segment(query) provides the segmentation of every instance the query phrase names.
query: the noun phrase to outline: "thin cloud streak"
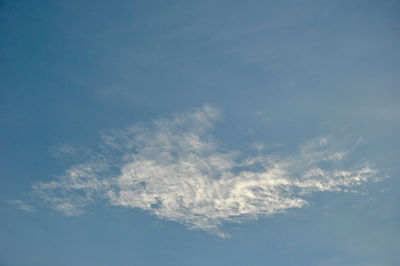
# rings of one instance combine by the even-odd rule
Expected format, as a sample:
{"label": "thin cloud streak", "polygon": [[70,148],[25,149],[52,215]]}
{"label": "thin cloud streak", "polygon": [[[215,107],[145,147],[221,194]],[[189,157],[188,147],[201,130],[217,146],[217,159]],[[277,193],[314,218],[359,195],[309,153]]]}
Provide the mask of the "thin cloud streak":
{"label": "thin cloud streak", "polygon": [[341,166],[348,151],[338,150],[330,137],[320,137],[300,145],[297,153],[286,156],[265,155],[247,156],[238,151],[221,151],[220,145],[211,133],[215,123],[220,117],[219,109],[207,105],[201,108],[167,119],[159,119],[146,126],[137,126],[103,135],[102,140],[103,153],[89,161],[72,167],[53,181],[37,183],[32,189],[55,209],[67,215],[77,215],[82,213],[85,206],[100,198],[106,199],[114,206],[143,209],[161,218],[175,221],[183,224],[192,229],[199,229],[217,234],[222,237],[227,235],[219,230],[222,224],[228,222],[237,222],[282,212],[291,208],[300,208],[307,205],[307,194],[320,191],[348,191],[370,180],[376,180],[378,172],[367,164],[361,167],[346,169]]}
{"label": "thin cloud streak", "polygon": [[7,201],[10,205],[14,205],[17,208],[26,212],[30,212],[30,213],[35,211],[35,208],[32,206],[21,200],[9,200]]}

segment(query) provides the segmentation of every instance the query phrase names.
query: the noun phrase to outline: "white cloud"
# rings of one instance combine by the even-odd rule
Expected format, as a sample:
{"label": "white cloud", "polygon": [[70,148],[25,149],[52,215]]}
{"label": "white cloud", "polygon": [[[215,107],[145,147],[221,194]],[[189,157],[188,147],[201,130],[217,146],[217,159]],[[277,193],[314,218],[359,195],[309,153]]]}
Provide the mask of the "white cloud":
{"label": "white cloud", "polygon": [[329,137],[317,138],[301,145],[297,153],[281,157],[270,155],[247,156],[237,151],[223,151],[217,141],[211,134],[214,123],[220,116],[218,110],[210,106],[205,107],[167,119],[159,119],[147,126],[137,126],[102,136],[104,153],[88,162],[71,167],[65,174],[50,182],[36,184],[33,189],[54,208],[68,215],[76,215],[81,213],[84,206],[99,198],[107,199],[111,205],[129,208],[140,208],[162,218],[176,221],[194,229],[199,229],[223,235],[218,228],[225,222],[237,222],[263,215],[271,215],[292,208],[299,208],[307,205],[307,194],[319,191],[346,191],[376,177],[377,171],[366,165],[358,168],[344,169],[341,165],[347,150],[339,150]]}
{"label": "white cloud", "polygon": [[35,208],[30,205],[20,200],[8,200],[7,202],[12,205],[16,206],[18,209],[28,212],[33,212]]}

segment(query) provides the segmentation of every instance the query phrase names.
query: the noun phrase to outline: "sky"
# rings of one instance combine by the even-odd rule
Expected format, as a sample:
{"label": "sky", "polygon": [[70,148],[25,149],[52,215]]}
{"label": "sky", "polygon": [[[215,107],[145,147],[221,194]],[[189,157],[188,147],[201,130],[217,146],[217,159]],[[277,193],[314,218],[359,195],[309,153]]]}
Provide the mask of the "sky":
{"label": "sky", "polygon": [[399,265],[400,241],[400,48],[400,3],[396,1],[297,1],[123,1],[14,1],[2,0],[0,7],[0,265],[323,265]]}

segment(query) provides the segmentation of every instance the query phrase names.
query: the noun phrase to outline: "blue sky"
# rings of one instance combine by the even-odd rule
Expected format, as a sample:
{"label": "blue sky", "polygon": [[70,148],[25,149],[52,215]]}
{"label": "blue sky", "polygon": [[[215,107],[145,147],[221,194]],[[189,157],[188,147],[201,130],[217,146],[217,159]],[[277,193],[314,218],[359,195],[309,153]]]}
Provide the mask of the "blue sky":
{"label": "blue sky", "polygon": [[400,248],[399,190],[400,186],[400,89],[400,66],[399,3],[395,1],[294,1],[0,1],[0,142],[0,265],[398,265]]}

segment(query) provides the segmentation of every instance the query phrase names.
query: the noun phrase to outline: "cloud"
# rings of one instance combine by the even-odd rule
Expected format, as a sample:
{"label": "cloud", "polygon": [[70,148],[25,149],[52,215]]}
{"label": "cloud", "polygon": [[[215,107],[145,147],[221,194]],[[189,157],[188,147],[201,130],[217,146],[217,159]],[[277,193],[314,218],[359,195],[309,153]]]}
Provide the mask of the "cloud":
{"label": "cloud", "polygon": [[175,221],[183,224],[192,229],[199,229],[225,236],[219,229],[222,224],[228,222],[237,222],[282,212],[291,208],[300,208],[307,205],[307,195],[314,192],[331,191],[348,191],[370,180],[376,180],[377,171],[367,164],[357,168],[343,168],[343,163],[348,150],[342,149],[329,137],[319,137],[302,144],[296,153],[285,156],[263,154],[261,150],[255,156],[245,155],[238,151],[222,149],[219,143],[211,133],[215,123],[220,117],[220,110],[208,105],[168,119],[159,119],[149,124],[136,126],[102,135],[102,152],[85,163],[75,165],[68,169],[64,174],[49,182],[38,182],[32,189],[55,209],[67,215],[77,215],[83,212],[84,207],[98,199],[105,199],[113,206],[143,209],[161,218]]}
{"label": "cloud", "polygon": [[36,209],[30,205],[20,200],[8,200],[7,202],[11,205],[13,205],[17,207],[18,209],[28,212],[32,212]]}
{"label": "cloud", "polygon": [[54,146],[50,148],[50,152],[53,156],[57,158],[61,158],[68,155],[74,155],[77,153],[77,149],[70,145],[66,144],[64,145]]}

